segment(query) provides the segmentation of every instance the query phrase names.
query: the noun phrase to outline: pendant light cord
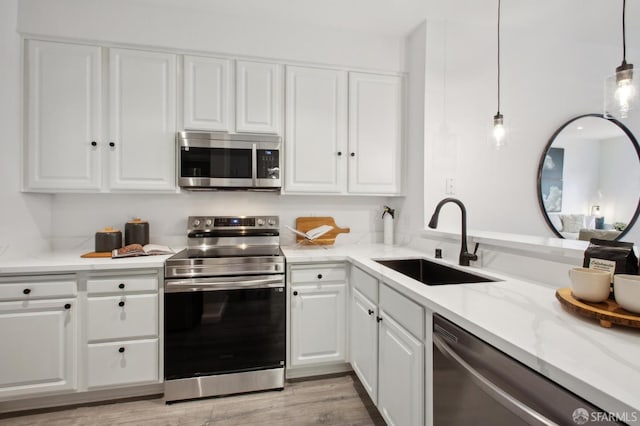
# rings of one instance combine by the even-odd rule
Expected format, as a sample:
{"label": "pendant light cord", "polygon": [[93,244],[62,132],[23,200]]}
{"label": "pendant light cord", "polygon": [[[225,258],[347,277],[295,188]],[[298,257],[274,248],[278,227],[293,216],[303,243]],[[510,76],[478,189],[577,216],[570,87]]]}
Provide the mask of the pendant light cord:
{"label": "pendant light cord", "polygon": [[500,114],[500,20],[501,12],[500,14],[501,6],[501,0],[498,0],[498,17],[497,24],[498,22],[497,31],[497,108],[497,113]]}
{"label": "pendant light cord", "polygon": [[626,64],[626,43],[625,18],[626,4],[626,0],[623,0],[622,22],[622,28],[623,48],[623,64]]}

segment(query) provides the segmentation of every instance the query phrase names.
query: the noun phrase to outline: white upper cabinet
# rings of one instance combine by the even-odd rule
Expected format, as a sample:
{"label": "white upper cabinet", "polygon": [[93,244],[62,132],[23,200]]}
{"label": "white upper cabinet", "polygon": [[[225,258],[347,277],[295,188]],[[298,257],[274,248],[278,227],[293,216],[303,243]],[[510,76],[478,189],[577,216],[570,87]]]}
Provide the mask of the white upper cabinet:
{"label": "white upper cabinet", "polygon": [[282,74],[282,65],[269,63],[242,61],[236,61],[236,132],[281,134],[283,93]]}
{"label": "white upper cabinet", "polygon": [[227,59],[184,55],[184,97],[183,110],[184,128],[190,130],[225,131],[232,131],[233,115],[232,101],[233,97],[232,84],[232,62]]}
{"label": "white upper cabinet", "polygon": [[349,76],[349,178],[348,189],[350,193],[371,194],[396,194],[401,192],[402,174],[403,88],[402,77],[351,72]]}
{"label": "white upper cabinet", "polygon": [[292,192],[312,192],[333,193],[344,192],[346,188],[347,110],[347,73],[343,71],[287,66],[286,71],[286,153],[285,190]]}
{"label": "white upper cabinet", "polygon": [[176,79],[176,55],[171,54],[122,49],[110,49],[109,54],[110,65],[109,82],[109,136],[110,188],[125,190],[169,190],[175,187]]}
{"label": "white upper cabinet", "polygon": [[99,190],[101,185],[100,152],[102,148],[101,131],[101,47],[28,40],[25,53],[26,85],[25,101],[26,105],[25,190],[52,190],[58,188],[77,190]]}

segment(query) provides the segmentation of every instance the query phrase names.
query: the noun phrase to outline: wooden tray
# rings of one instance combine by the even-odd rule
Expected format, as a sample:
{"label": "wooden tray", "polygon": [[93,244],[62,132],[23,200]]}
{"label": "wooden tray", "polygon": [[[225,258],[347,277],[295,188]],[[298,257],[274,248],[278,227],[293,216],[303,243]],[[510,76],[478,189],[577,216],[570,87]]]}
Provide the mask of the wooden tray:
{"label": "wooden tray", "polygon": [[112,252],[110,251],[108,252],[92,252],[86,253],[80,256],[82,258],[111,258],[112,256]]}
{"label": "wooden tray", "polygon": [[296,229],[305,233],[310,230],[323,225],[329,225],[335,227],[318,238],[311,241],[305,239],[304,237],[296,235],[296,241],[302,244],[329,245],[333,245],[337,236],[341,233],[349,233],[351,228],[339,228],[335,222],[334,217],[298,217],[296,220]]}
{"label": "wooden tray", "polygon": [[614,324],[636,328],[640,328],[640,315],[635,314],[624,309],[617,304],[614,300],[608,299],[603,302],[588,302],[579,300],[574,297],[570,288],[563,288],[556,291],[556,297],[560,303],[571,311],[581,315],[599,320],[601,327],[610,328]]}

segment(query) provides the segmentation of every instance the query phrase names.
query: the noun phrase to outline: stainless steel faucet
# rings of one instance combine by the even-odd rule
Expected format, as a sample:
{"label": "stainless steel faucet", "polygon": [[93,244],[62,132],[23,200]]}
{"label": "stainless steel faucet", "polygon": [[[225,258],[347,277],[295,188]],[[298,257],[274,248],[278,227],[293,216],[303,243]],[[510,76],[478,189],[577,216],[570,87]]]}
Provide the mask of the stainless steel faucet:
{"label": "stainless steel faucet", "polygon": [[459,257],[459,265],[464,266],[469,266],[471,261],[477,261],[478,257],[476,254],[478,248],[478,244],[477,242],[473,253],[467,252],[467,234],[466,211],[464,204],[459,200],[455,198],[445,198],[438,203],[427,227],[434,229],[437,228],[439,213],[443,205],[451,202],[456,204],[460,207],[461,211],[462,230],[461,231],[461,249]]}

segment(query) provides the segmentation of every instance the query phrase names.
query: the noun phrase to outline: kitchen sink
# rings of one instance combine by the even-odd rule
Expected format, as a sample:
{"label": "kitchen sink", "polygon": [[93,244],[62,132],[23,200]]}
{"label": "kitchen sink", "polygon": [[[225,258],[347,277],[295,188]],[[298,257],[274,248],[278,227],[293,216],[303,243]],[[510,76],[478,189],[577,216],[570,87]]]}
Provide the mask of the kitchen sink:
{"label": "kitchen sink", "polygon": [[410,259],[374,260],[377,262],[407,276],[430,286],[469,283],[493,282],[498,280],[491,279],[478,275],[419,258],[412,258]]}

